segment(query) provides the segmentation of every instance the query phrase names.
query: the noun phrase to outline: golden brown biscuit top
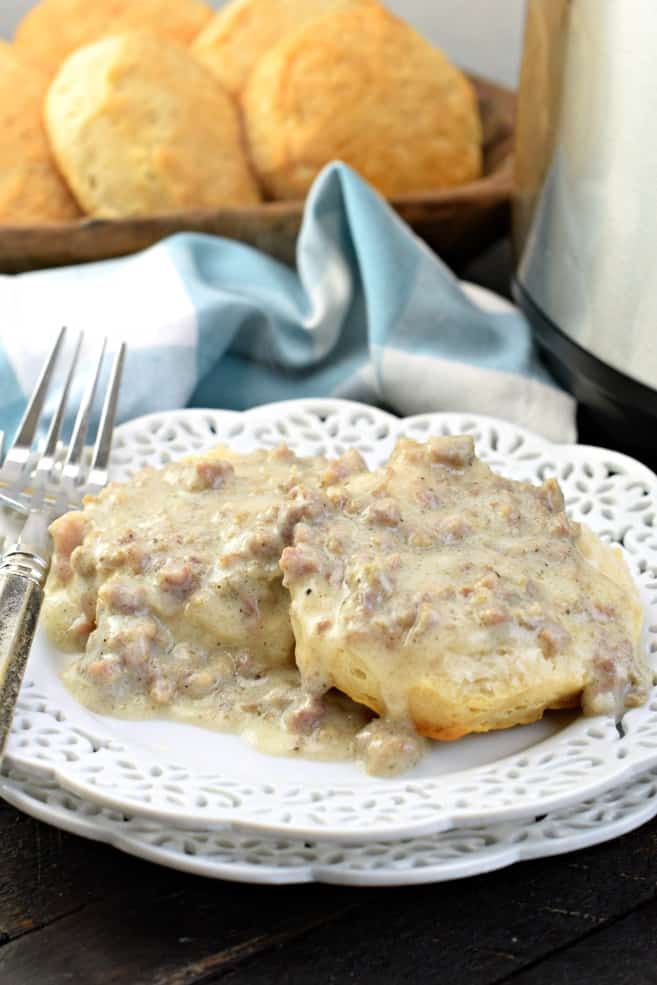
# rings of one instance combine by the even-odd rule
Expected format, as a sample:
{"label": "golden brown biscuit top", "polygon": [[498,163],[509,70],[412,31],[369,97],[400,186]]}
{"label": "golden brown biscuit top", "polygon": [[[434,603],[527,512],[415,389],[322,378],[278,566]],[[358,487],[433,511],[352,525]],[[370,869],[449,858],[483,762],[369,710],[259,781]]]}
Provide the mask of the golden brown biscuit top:
{"label": "golden brown biscuit top", "polygon": [[45,116],[51,143],[61,169],[87,213],[109,217],[159,213],[181,209],[253,204],[259,200],[258,189],[246,158],[236,106],[218,81],[184,49],[145,32],[132,32],[108,37],[77,50],[64,63],[50,87],[45,106]]}
{"label": "golden brown biscuit top", "polygon": [[42,0],[27,13],[16,30],[15,44],[24,56],[38,64],[51,76],[55,73],[65,58],[74,50],[108,35],[133,30],[146,30],[187,47],[212,17],[212,9],[200,0]]}
{"label": "golden brown biscuit top", "polygon": [[338,158],[355,167],[366,179],[386,195],[423,191],[457,184],[476,178],[481,172],[481,129],[475,93],[467,79],[449,60],[408,25],[375,4],[340,10],[308,23],[265,53],[253,70],[242,98],[253,159],[270,195],[287,199],[304,195],[321,166]]}
{"label": "golden brown biscuit top", "polygon": [[212,70],[229,91],[236,94],[242,90],[250,72],[260,56],[284,37],[312,20],[329,12],[347,7],[376,4],[376,0],[234,0],[218,12],[197,37],[192,46],[193,52],[206,66]]}

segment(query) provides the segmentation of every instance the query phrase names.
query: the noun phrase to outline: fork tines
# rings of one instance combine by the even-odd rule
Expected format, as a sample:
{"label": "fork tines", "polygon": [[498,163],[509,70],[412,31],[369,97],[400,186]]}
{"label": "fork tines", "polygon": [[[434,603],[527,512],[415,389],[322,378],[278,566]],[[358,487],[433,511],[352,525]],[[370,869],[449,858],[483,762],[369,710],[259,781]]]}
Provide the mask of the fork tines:
{"label": "fork tines", "polygon": [[92,374],[87,380],[67,448],[62,447],[60,439],[83,342],[82,332],[78,337],[72,357],[66,371],[62,389],[42,444],[37,439],[48,423],[44,407],[51,388],[52,379],[64,345],[66,329],[62,327],[44,364],[15,436],[0,467],[0,497],[27,510],[37,494],[42,498],[60,500],[64,497],[74,506],[84,494],[96,492],[106,483],[108,462],[125,352],[125,344],[121,344],[112,362],[93,448],[90,454],[86,452],[94,403],[104,362],[107,340],[103,339]]}

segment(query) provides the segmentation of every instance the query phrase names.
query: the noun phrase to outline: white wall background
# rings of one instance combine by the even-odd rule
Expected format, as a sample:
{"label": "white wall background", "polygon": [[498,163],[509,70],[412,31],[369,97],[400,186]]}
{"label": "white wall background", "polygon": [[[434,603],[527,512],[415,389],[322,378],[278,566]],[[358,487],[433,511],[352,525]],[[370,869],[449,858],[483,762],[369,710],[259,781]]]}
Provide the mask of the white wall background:
{"label": "white wall background", "polygon": [[[524,13],[524,0],[387,0],[388,7],[409,21],[426,36],[443,47],[450,57],[464,67],[490,78],[509,85],[515,85],[518,69]],[[34,0],[0,0],[0,36],[11,37],[14,27],[24,12],[34,5]],[[222,0],[209,0],[217,7],[223,6]]]}

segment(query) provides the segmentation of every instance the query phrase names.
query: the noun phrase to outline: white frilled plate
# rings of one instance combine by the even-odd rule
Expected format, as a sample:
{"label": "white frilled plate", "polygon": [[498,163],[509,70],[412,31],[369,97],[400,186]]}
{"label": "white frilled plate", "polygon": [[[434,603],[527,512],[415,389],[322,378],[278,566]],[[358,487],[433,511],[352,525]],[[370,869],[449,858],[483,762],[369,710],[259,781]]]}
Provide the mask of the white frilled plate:
{"label": "white frilled plate", "polygon": [[[627,713],[619,730],[612,719],[549,715],[538,724],[436,745],[413,772],[395,779],[371,779],[354,763],[327,763],[264,756],[236,737],[168,721],[126,721],[92,714],[73,699],[58,678],[58,656],[40,634],[34,645],[7,749],[8,766],[55,782],[88,801],[130,814],[188,828],[230,827],[263,835],[360,844],[437,834],[457,826],[488,825],[552,812],[597,795],[657,764],[657,688],[646,706]],[[304,400],[270,405],[243,413],[191,410],[151,415],[119,428],[113,454],[113,476],[122,480],[144,465],[160,465],[173,458],[224,442],[241,451],[286,442],[300,454],[336,455],[353,446],[359,449],[372,467],[385,461],[400,433],[422,440],[433,434],[473,433],[480,457],[507,476],[539,482],[554,474],[561,481],[571,516],[586,522],[606,539],[623,544],[646,605],[645,646],[652,655],[657,649],[657,477],[640,464],[620,454],[595,448],[554,445],[516,426],[495,419],[459,414],[431,414],[400,420],[370,407],[334,400]]]}
{"label": "white frilled plate", "polygon": [[562,854],[589,847],[620,836],[645,823],[657,813],[657,769],[652,769],[624,785],[567,809],[534,818],[474,828],[462,828],[411,839],[355,845],[256,836],[246,833],[183,828],[153,819],[123,815],[120,811],[100,807],[62,790],[56,782],[12,770],[0,778],[0,795],[20,810],[64,830],[111,845],[130,854],[172,868],[212,878],[275,885],[312,881],[357,886],[392,886],[439,882],[472,876],[499,869],[519,861]]}

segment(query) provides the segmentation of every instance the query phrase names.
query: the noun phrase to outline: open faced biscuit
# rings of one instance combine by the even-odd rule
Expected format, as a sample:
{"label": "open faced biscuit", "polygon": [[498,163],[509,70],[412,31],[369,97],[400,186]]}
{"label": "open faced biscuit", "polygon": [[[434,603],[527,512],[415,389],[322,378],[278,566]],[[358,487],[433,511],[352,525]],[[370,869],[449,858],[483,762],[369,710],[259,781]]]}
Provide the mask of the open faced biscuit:
{"label": "open faced biscuit", "polygon": [[212,17],[211,7],[197,0],[102,0],[41,0],[24,17],[16,30],[15,43],[24,56],[40,66],[48,75],[53,76],[66,57],[76,49],[110,35],[138,30],[146,30],[165,39],[187,46]]}
{"label": "open faced biscuit", "polygon": [[353,166],[384,195],[396,195],[456,185],[478,178],[481,171],[481,127],[475,93],[467,79],[445,56],[410,27],[375,4],[345,9],[312,21],[267,51],[255,66],[243,94],[243,107],[253,161],[265,188],[273,198],[288,199],[303,197],[321,167],[337,158]]}
{"label": "open faced biscuit", "polygon": [[475,457],[471,437],[431,438],[425,445],[401,439],[387,466],[374,473],[361,472],[334,485],[326,491],[333,506],[322,518],[297,526],[294,546],[284,550],[281,564],[291,596],[297,662],[306,682],[317,693],[333,686],[390,719],[411,720],[421,734],[442,740],[534,721],[547,709],[582,705],[586,713],[610,713],[645,700],[650,681],[638,644],[642,616],[637,594],[620,553],[567,519],[559,486],[551,479],[540,487],[501,478]]}
{"label": "open faced biscuit", "polygon": [[283,547],[291,542],[293,523],[313,517],[323,504],[313,489],[313,476],[327,463],[317,459],[299,459],[284,447],[240,456],[224,448],[157,469],[146,469],[124,484],[112,483],[96,497],[86,498],[84,509],[61,516],[51,527],[55,550],[43,610],[44,625],[57,645],[66,650],[85,650],[73,672],[96,693],[96,705],[111,704],[132,693],[150,695],[157,703],[166,703],[174,692],[189,685],[191,675],[225,666],[226,662],[252,662],[256,669],[293,665],[293,640],[289,617],[289,597],[283,589],[279,561]]}
{"label": "open faced biscuit", "polygon": [[234,0],[219,11],[200,33],[192,45],[192,51],[207,67],[213,71],[228,90],[235,94],[240,93],[252,69],[262,54],[291,32],[315,18],[332,11],[352,6],[374,4],[377,0]]}
{"label": "open faced biscuit", "polygon": [[58,171],[49,146],[42,120],[42,105],[46,89],[46,81],[39,71],[19,57],[11,46],[0,41],[0,222],[14,224],[66,221],[79,217],[80,212],[75,201]]}
{"label": "open faced biscuit", "polygon": [[46,101],[45,116],[51,142],[59,166],[79,202],[88,214],[109,217],[159,213],[181,209],[247,205],[259,201],[258,189],[246,158],[237,111],[232,100],[217,80],[183,49],[141,32],[108,38],[80,49],[68,58],[50,87]]}

